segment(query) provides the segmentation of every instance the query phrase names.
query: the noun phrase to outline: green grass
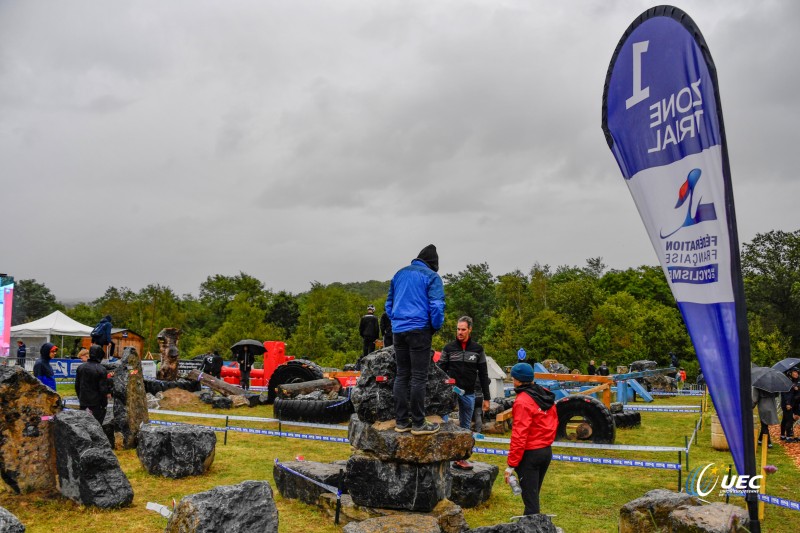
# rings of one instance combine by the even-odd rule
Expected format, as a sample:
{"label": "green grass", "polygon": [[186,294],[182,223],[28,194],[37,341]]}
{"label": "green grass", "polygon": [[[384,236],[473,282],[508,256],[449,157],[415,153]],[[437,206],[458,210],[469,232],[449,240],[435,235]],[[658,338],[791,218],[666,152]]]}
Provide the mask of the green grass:
{"label": "green grass", "polygon": [[[31,533],[70,531],[97,533],[158,532],[163,530],[167,520],[145,509],[146,502],[152,501],[168,505],[185,495],[206,490],[218,485],[234,484],[248,479],[267,480],[275,487],[272,472],[274,459],[289,461],[300,455],[311,461],[329,461],[348,458],[352,450],[347,444],[328,443],[229,432],[226,446],[220,433],[214,463],[208,475],[177,480],[149,476],[142,468],[133,450],[117,452],[121,464],[133,487],[135,495],[133,505],[125,509],[105,511],[79,506],[55,494],[29,494],[20,496],[0,492],[0,504],[19,517]],[[616,530],[619,510],[622,505],[654,488],[677,489],[677,473],[672,471],[625,467],[578,464],[553,461],[543,485],[542,512],[556,515],[554,522],[568,532],[607,532]],[[618,430],[617,444],[631,444],[681,446],[694,429],[698,414],[642,413],[642,428]],[[275,491],[282,533],[301,529],[306,533],[321,533],[341,531],[327,515],[313,507],[293,500],[285,500]],[[506,522],[511,516],[521,514],[523,507],[519,497],[514,497],[499,475],[489,501],[476,508],[463,510],[470,527]],[[767,493],[797,500],[800,472],[777,444],[770,452],[769,463],[778,466],[778,472],[768,477]],[[712,462],[723,466],[731,462],[729,453],[714,451],[710,445],[710,422],[707,416],[697,442],[691,449],[690,468]],[[763,532],[794,533],[800,513],[767,504]],[[603,456],[677,462],[677,453],[602,452]],[[272,406],[225,411],[230,414],[272,417]],[[190,421],[210,425],[224,425],[220,420],[182,418],[160,415],[157,419]],[[657,399],[657,405],[698,404],[695,398]],[[505,467],[505,458],[499,456],[475,455],[473,459]],[[264,428],[277,426],[237,422],[231,424]],[[568,450],[574,455],[593,455],[583,450]],[[206,405],[195,410],[219,413]],[[59,392],[69,395],[71,389],[59,387]],[[743,505],[741,498],[732,498],[731,503]],[[328,432],[343,437],[346,432]],[[321,433],[315,428],[302,431]],[[565,449],[555,449],[556,453],[565,453]],[[490,444],[486,447],[504,447]]]}

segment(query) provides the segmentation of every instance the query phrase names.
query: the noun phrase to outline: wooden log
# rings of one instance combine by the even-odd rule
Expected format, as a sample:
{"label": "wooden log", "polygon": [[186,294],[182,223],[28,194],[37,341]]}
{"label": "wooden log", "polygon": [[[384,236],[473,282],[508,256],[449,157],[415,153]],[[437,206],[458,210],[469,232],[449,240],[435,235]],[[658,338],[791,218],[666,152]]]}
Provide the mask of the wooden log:
{"label": "wooden log", "polygon": [[278,396],[282,398],[292,398],[299,395],[306,394],[319,390],[326,392],[326,393],[334,391],[338,392],[341,388],[339,381],[335,379],[326,378],[322,379],[296,383],[290,383],[279,385],[277,392]]}
{"label": "wooden log", "polygon": [[200,381],[204,385],[217,392],[226,396],[238,395],[245,396],[247,395],[247,391],[237,386],[228,383],[209,374],[203,373],[196,369],[192,369],[186,377],[190,380]]}

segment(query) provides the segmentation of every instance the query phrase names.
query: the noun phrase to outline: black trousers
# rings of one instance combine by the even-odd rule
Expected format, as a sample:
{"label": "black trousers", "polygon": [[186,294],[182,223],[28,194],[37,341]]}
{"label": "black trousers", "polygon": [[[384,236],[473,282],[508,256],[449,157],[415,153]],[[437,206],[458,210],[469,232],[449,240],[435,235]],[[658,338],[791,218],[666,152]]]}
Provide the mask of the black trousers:
{"label": "black trousers", "polygon": [[107,407],[105,406],[88,406],[80,405],[80,410],[84,410],[89,411],[102,427],[102,425],[106,415]]}
{"label": "black trousers", "polygon": [[767,443],[770,444],[771,442],[771,437],[770,437],[767,424],[763,422],[761,422],[761,431],[759,435],[759,444],[761,444],[762,438],[765,434],[767,437]]}
{"label": "black trousers", "polygon": [[376,339],[372,338],[373,339],[367,338],[363,338],[363,345],[362,358],[370,353],[375,352],[375,345]]}
{"label": "black trousers", "polygon": [[396,422],[406,426],[410,417],[413,427],[419,428],[425,424],[425,411],[424,407],[428,370],[431,359],[432,332],[428,330],[413,330],[408,332],[394,333],[394,342],[397,371],[393,387],[396,415]]}
{"label": "black trousers", "polygon": [[384,335],[383,338],[384,348],[388,347],[393,345],[393,335],[391,334],[387,334],[389,335]]}
{"label": "black trousers", "polygon": [[793,437],[793,429],[794,421],[793,417],[794,411],[782,409],[783,416],[781,422],[781,436],[789,437]]}
{"label": "black trousers", "polygon": [[525,506],[524,515],[540,514],[540,504],[539,497],[544,478],[552,458],[552,448],[549,446],[545,448],[530,450],[526,450],[520,463],[515,469],[519,477],[519,481],[522,492],[522,499]]}

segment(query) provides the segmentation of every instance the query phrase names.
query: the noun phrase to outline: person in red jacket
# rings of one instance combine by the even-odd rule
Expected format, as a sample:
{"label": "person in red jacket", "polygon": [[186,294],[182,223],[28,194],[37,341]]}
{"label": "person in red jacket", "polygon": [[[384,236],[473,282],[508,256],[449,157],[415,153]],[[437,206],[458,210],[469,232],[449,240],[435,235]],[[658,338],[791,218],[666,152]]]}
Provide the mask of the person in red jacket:
{"label": "person in red jacket", "polygon": [[534,376],[533,368],[528,363],[518,363],[512,367],[511,374],[516,394],[512,412],[513,420],[510,447],[504,476],[507,484],[512,471],[516,471],[521,489],[525,515],[539,514],[540,510],[539,496],[544,478],[552,458],[552,450],[551,446],[555,439],[558,423],[557,409],[555,407],[555,395],[550,391],[533,382]]}

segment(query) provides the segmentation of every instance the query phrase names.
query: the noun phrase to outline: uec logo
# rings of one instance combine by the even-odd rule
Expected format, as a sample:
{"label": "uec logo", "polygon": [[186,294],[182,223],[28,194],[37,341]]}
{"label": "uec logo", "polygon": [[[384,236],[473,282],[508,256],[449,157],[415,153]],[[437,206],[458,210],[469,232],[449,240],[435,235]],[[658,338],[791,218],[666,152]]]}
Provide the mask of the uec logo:
{"label": "uec logo", "polygon": [[718,468],[712,463],[705,466],[699,466],[692,470],[687,478],[685,487],[687,493],[693,496],[706,497],[714,490],[719,482],[721,493],[732,492],[758,492],[760,488],[760,479],[764,477],[760,475],[755,476],[743,475],[723,475],[720,480]]}

